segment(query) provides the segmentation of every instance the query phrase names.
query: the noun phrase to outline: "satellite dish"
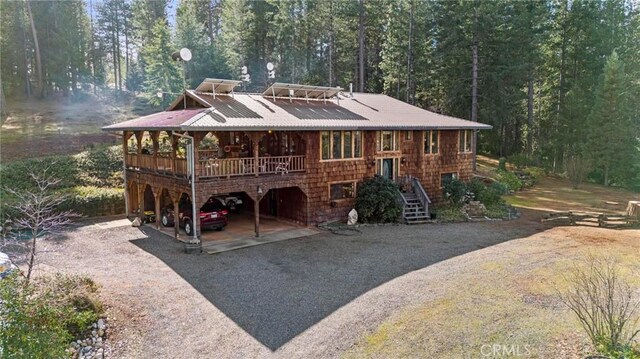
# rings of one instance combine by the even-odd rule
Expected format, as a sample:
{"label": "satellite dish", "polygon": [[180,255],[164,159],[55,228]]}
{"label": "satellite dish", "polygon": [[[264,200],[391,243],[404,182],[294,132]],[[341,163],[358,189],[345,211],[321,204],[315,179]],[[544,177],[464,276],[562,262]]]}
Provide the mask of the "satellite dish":
{"label": "satellite dish", "polygon": [[273,63],[269,62],[266,65],[267,70],[271,71],[275,68],[274,67]]}
{"label": "satellite dish", "polygon": [[180,51],[180,58],[184,61],[189,61],[192,59],[192,55],[191,51],[187,48],[182,48]]}

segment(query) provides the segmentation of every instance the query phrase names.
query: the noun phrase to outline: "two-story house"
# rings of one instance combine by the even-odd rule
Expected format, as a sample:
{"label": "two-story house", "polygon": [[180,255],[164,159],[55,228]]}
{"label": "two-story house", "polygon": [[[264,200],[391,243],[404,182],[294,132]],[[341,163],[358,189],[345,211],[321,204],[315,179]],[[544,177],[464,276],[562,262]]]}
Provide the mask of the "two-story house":
{"label": "two-story house", "polygon": [[[378,174],[403,183],[410,193],[403,196],[408,207],[417,207],[406,213],[416,219],[426,218],[430,200],[440,200],[442,180],[454,176],[467,181],[471,176],[477,131],[491,126],[430,112],[381,94],[343,92],[341,88],[275,83],[260,94],[234,93],[240,81],[207,79],[194,90],[186,90],[165,111],[105,127],[105,131],[120,132],[123,140],[127,215],[153,209],[160,222],[160,210],[171,203],[177,209],[179,199],[184,196],[194,199],[194,208],[199,208],[210,196],[231,193],[241,197],[249,211],[253,211],[258,235],[260,215],[267,215],[309,225],[345,218],[354,205],[358,182]],[[193,157],[193,166],[187,160]]]}

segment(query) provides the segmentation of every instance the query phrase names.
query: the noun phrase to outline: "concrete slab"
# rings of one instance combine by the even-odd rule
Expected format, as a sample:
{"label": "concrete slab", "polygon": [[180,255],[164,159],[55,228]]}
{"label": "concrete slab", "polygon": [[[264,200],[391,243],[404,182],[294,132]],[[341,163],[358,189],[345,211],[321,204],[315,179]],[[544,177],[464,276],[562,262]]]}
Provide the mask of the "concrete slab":
{"label": "concrete slab", "polygon": [[209,254],[214,254],[239,249],[259,245],[310,236],[320,233],[320,231],[310,228],[306,228],[296,228],[279,231],[266,234],[259,237],[248,237],[223,241],[213,241],[203,242],[203,251]]}
{"label": "concrete slab", "polygon": [[[260,220],[260,237],[255,237],[254,219],[252,214],[230,214],[228,224],[223,231],[211,230],[205,230],[201,232],[201,238],[203,251],[207,253],[212,254],[263,244],[291,239],[304,237],[320,233],[320,231],[311,228],[277,220],[273,218],[268,218],[262,217]],[[161,227],[160,230],[164,233],[173,237],[174,231],[174,227]],[[188,240],[185,231],[181,227],[179,233],[180,239]]]}

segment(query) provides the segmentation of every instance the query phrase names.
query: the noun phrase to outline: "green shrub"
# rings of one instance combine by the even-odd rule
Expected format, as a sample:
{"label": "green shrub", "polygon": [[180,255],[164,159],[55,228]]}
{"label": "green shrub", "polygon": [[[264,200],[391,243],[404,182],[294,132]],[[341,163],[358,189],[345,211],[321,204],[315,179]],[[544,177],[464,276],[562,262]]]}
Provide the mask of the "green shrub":
{"label": "green shrub", "polygon": [[495,205],[504,205],[505,202],[500,191],[494,187],[485,187],[484,190],[479,193],[475,199],[479,201],[487,207]]}
{"label": "green shrub", "polygon": [[448,180],[443,183],[443,194],[444,198],[452,204],[456,204],[457,205],[467,201],[471,196],[468,190],[466,183],[456,178],[453,178]]}
{"label": "green shrub", "polygon": [[478,196],[481,192],[485,190],[486,186],[485,185],[481,180],[477,178],[473,178],[472,180],[467,183],[467,191],[471,193],[474,200],[478,200]]}
{"label": "green shrub", "polygon": [[510,192],[508,186],[503,183],[499,182],[494,182],[488,187],[495,191],[501,195],[504,195]]}
{"label": "green shrub", "polygon": [[441,222],[455,222],[466,221],[467,217],[463,211],[461,206],[452,204],[447,204],[443,205],[435,206],[432,210],[436,215],[436,219]]}
{"label": "green shrub", "polygon": [[522,181],[518,177],[517,175],[512,172],[498,170],[497,175],[498,181],[502,183],[507,186],[510,191],[517,191],[522,189],[523,185]]}
{"label": "green shrub", "polygon": [[499,158],[498,166],[498,170],[501,171],[507,171],[506,164],[507,161],[506,158],[502,157]]}
{"label": "green shrub", "polygon": [[524,170],[525,173],[533,179],[534,184],[539,182],[540,178],[542,178],[545,174],[546,173],[544,169],[539,167],[529,167]]}
{"label": "green shrub", "polygon": [[84,185],[90,186],[107,187],[123,187],[122,170],[122,159],[123,155],[121,146],[112,146],[102,149],[90,151],[86,151],[74,156],[80,182]]}
{"label": "green shrub", "polygon": [[62,192],[68,197],[60,206],[62,210],[72,209],[77,213],[86,216],[97,216],[108,215],[116,213],[122,213],[124,210],[124,189],[120,188],[101,188],[89,186],[80,186],[66,189]]}
{"label": "green shrub", "polygon": [[527,155],[523,153],[518,153],[512,155],[508,157],[508,162],[514,165],[517,169],[522,169],[526,167],[531,166],[535,164],[535,161]]}
{"label": "green shrub", "polygon": [[402,212],[402,206],[398,199],[399,186],[392,181],[384,177],[379,176],[375,176],[359,184],[357,189],[356,208],[359,215],[359,219],[367,223],[375,223],[396,222],[399,218]]}
{"label": "green shrub", "polygon": [[74,306],[78,301],[71,298],[89,295],[96,296],[95,285],[88,285],[91,281],[81,277],[69,277],[61,275],[36,281],[31,284],[26,284],[24,278],[16,272],[0,281],[0,322],[2,326],[0,333],[0,353],[3,358],[61,358],[69,356],[64,352],[70,341],[78,334],[87,329],[89,325],[97,320],[101,312],[91,309],[79,309]]}
{"label": "green shrub", "polygon": [[9,218],[13,212],[11,208],[14,198],[6,189],[23,192],[35,189],[35,183],[26,174],[30,172],[41,173],[46,172],[49,177],[60,180],[55,190],[70,196],[62,206],[66,209],[73,209],[78,213],[90,216],[120,213],[124,211],[122,172],[122,149],[118,146],[112,146],[83,152],[72,156],[55,156],[12,162],[0,166],[0,217]]}

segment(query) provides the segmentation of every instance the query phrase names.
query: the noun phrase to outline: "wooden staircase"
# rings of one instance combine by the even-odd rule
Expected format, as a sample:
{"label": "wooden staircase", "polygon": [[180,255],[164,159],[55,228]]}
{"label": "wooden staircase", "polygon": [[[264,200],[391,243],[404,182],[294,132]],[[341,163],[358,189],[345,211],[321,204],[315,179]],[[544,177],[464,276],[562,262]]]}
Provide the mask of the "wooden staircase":
{"label": "wooden staircase", "polygon": [[429,209],[428,207],[431,202],[425,191],[417,178],[411,178],[407,181],[406,192],[400,192],[403,204],[403,219],[406,224],[416,224],[427,223],[430,219]]}

